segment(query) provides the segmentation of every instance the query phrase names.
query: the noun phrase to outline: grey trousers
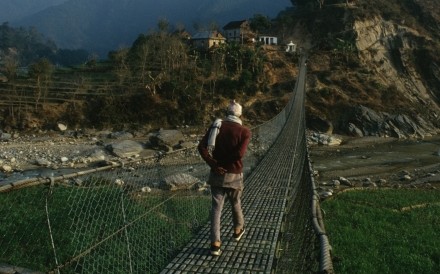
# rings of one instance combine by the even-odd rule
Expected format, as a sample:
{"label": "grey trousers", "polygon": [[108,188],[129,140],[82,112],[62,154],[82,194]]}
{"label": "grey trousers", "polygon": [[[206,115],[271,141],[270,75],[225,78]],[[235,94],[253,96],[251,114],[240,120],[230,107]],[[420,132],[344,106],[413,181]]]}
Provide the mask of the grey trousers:
{"label": "grey trousers", "polygon": [[220,233],[221,223],[221,215],[225,199],[226,198],[228,199],[232,207],[233,227],[235,229],[242,229],[244,226],[244,217],[242,212],[241,203],[242,190],[221,187],[211,186],[212,199],[211,214],[211,233],[210,237],[212,242],[221,241]]}

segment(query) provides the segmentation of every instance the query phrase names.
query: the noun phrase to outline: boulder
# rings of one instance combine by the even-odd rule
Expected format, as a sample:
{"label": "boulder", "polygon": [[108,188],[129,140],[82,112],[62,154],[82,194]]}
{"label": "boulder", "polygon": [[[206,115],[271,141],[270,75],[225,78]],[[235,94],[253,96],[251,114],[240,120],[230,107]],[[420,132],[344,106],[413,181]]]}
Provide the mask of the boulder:
{"label": "boulder", "polygon": [[172,148],[177,146],[182,142],[184,141],[184,137],[181,131],[177,130],[166,130],[162,129],[155,133],[150,135],[149,140],[152,146],[163,150],[168,151],[172,150]]}
{"label": "boulder", "polygon": [[8,173],[12,171],[12,167],[8,165],[3,165],[2,167],[1,165],[1,170],[6,173]]}
{"label": "boulder", "polygon": [[66,131],[67,130],[67,126],[65,124],[59,123],[57,125],[58,130],[62,132]]}
{"label": "boulder", "polygon": [[35,160],[35,164],[39,166],[48,167],[52,165],[51,161],[48,160],[44,158],[39,158]]}
{"label": "boulder", "polygon": [[7,141],[11,139],[12,137],[12,135],[11,134],[0,131],[0,141]]}
{"label": "boulder", "polygon": [[355,186],[353,185],[355,184],[351,183],[351,181],[346,178],[342,177],[339,177],[338,181],[343,185],[351,187]]}
{"label": "boulder", "polygon": [[332,136],[327,135],[325,134],[317,133],[313,133],[309,138],[311,139],[309,140],[320,145],[336,146],[341,144],[342,142],[343,141],[339,138]]}
{"label": "boulder", "polygon": [[134,156],[138,156],[141,152],[144,149],[142,144],[138,142],[130,140],[124,140],[119,142],[108,145],[107,147],[112,153],[118,157],[125,158]]}
{"label": "boulder", "polygon": [[108,138],[117,139],[132,139],[134,137],[133,134],[129,133],[130,132],[121,131],[119,132],[113,132],[108,135],[110,137]]}
{"label": "boulder", "polygon": [[94,162],[106,160],[107,159],[106,155],[107,156],[106,152],[103,149],[99,148],[90,152],[90,153],[87,157],[90,162]]}
{"label": "boulder", "polygon": [[186,190],[191,188],[196,184],[200,184],[201,182],[199,179],[191,175],[185,173],[181,173],[179,174],[171,175],[165,178],[164,179],[160,186],[160,188],[173,191],[180,190]]}
{"label": "boulder", "polygon": [[350,135],[356,137],[363,137],[364,135],[362,131],[363,130],[360,130],[357,126],[352,123],[349,123],[348,126],[348,130]]}

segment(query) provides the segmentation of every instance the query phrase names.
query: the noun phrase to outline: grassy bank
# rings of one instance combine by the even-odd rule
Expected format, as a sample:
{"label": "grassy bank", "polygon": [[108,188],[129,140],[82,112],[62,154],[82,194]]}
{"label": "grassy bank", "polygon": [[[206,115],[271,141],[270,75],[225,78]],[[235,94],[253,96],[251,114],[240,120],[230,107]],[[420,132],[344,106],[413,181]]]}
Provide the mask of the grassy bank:
{"label": "grassy bank", "polygon": [[402,190],[390,189],[385,190],[357,191],[342,193],[332,199],[323,202],[322,207],[325,212],[325,224],[333,250],[333,257],[335,272],[340,273],[440,273],[440,190]]}
{"label": "grassy bank", "polygon": [[[0,194],[0,266],[2,263],[47,272],[58,266],[54,260],[58,259],[58,265],[66,265],[61,269],[61,273],[118,273],[126,273],[128,268],[138,273],[145,272],[158,273],[193,236],[208,219],[210,201],[209,196],[171,193],[140,195],[136,196],[122,192],[120,188],[109,185],[99,187],[55,187],[52,192],[45,186],[32,187]],[[51,225],[49,230],[48,219]]]}

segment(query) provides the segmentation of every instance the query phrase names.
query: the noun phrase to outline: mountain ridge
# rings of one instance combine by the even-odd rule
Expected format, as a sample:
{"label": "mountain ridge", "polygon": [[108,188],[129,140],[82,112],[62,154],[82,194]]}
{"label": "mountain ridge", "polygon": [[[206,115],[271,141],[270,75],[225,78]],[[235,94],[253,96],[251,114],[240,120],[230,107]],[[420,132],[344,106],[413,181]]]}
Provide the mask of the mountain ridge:
{"label": "mountain ridge", "polygon": [[196,0],[177,1],[173,0],[164,0],[159,2],[151,0],[98,0],[94,1],[82,0],[69,0],[59,5],[52,6],[42,11],[12,23],[16,26],[34,26],[42,33],[57,44],[60,48],[73,49],[83,48],[96,53],[104,58],[108,51],[131,45],[138,35],[156,28],[158,21],[164,19],[168,21],[171,27],[178,25],[184,25],[186,29],[190,29],[193,25],[206,26],[217,23],[220,28],[229,21],[247,19],[256,14],[263,14],[270,17],[287,8],[291,7],[292,3],[288,0],[284,0],[271,3],[264,0],[237,0],[233,1],[229,0],[216,1]]}
{"label": "mountain ridge", "polygon": [[52,6],[59,5],[68,0],[2,0],[0,12],[0,23],[11,21],[16,21],[25,17],[36,13]]}

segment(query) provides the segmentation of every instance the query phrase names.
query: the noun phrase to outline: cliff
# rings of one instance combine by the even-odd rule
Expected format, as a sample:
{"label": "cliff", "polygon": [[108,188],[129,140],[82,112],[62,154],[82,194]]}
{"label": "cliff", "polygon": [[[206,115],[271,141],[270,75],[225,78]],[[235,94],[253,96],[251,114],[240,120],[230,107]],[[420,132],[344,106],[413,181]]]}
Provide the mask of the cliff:
{"label": "cliff", "polygon": [[[311,129],[327,132],[333,132],[358,136],[389,136],[403,138],[428,136],[438,134],[440,125],[440,58],[438,54],[440,48],[436,30],[418,19],[423,15],[421,7],[418,12],[408,13],[402,12],[404,4],[395,2],[399,5],[401,16],[385,15],[380,12],[380,6],[372,8],[377,2],[356,1],[354,5],[343,5],[326,7],[315,13],[313,19],[304,19],[300,23],[314,26],[309,28],[308,34],[311,38],[307,105],[308,124]],[[330,25],[331,16],[340,20]],[[439,28],[438,17],[431,16]],[[424,1],[413,1],[422,5]]]}

